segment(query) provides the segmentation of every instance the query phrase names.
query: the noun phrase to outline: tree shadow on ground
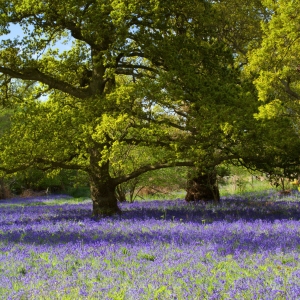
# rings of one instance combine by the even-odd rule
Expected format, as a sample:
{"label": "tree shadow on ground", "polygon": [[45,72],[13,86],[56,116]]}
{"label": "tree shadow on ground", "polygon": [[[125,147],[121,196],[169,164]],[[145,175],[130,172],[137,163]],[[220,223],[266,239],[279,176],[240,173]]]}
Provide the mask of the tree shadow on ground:
{"label": "tree shadow on ground", "polygon": [[[81,243],[87,245],[115,245],[140,246],[160,244],[168,244],[177,247],[199,247],[209,244],[214,245],[219,254],[230,254],[236,252],[248,252],[273,251],[280,249],[299,250],[300,240],[298,232],[298,222],[290,220],[300,220],[300,213],[299,202],[288,205],[284,202],[270,205],[261,201],[257,207],[248,203],[222,203],[217,207],[197,203],[188,205],[181,201],[174,202],[172,206],[165,202],[160,201],[159,203],[152,202],[144,205],[137,203],[132,205],[122,204],[123,213],[119,216],[99,219],[91,218],[91,204],[63,205],[49,207],[41,206],[33,206],[23,207],[19,213],[13,207],[1,208],[3,214],[8,214],[0,222],[0,241],[7,243],[45,245],[61,245],[71,243]],[[289,222],[290,226],[294,226],[295,230],[285,230],[285,222]],[[264,231],[259,232],[255,229],[265,227]],[[271,224],[276,220],[277,226]]]}

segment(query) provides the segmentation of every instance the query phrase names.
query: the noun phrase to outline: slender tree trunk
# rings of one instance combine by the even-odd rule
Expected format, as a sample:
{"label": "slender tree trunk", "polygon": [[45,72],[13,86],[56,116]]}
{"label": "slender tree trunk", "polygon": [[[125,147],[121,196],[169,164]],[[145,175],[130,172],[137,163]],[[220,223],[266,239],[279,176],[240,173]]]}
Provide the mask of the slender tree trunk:
{"label": "slender tree trunk", "polygon": [[213,171],[203,174],[199,173],[195,176],[192,178],[188,179],[187,186],[187,193],[185,199],[187,201],[200,201],[198,200],[206,201],[210,201],[219,202],[220,200],[220,196],[217,181],[217,175],[215,171]]}

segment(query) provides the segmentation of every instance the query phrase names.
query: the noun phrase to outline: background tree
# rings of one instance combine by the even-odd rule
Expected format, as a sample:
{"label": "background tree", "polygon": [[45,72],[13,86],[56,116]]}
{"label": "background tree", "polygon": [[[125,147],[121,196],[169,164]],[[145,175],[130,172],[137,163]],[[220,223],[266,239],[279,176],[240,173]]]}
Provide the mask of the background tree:
{"label": "background tree", "polygon": [[[273,161],[269,166],[269,173],[273,176],[278,175],[279,169],[282,176],[293,177],[299,173],[299,156],[298,152],[299,146],[299,118],[300,80],[298,68],[300,57],[299,52],[300,48],[299,31],[299,1],[262,1],[266,8],[270,13],[269,18],[262,22],[261,26],[263,33],[261,42],[249,53],[250,64],[247,68],[248,76],[253,78],[258,92],[258,98],[261,102],[256,118],[262,122],[269,132],[269,138],[264,147],[266,152],[274,152],[270,155]],[[275,165],[274,170],[270,166]]]}
{"label": "background tree", "polygon": [[[8,130],[11,124],[10,119],[11,111],[8,109],[1,109],[0,112],[0,136],[2,136],[6,130]],[[0,199],[5,199],[10,197],[11,195],[10,186],[9,188],[9,183],[5,180],[4,176],[1,176],[0,179]]]}
{"label": "background tree", "polygon": [[[187,200],[198,198],[209,200],[214,199],[219,201],[219,194],[216,179],[216,166],[222,162],[245,155],[240,146],[243,140],[243,147],[247,148],[246,140],[253,137],[257,126],[261,125],[252,117],[257,111],[258,104],[255,89],[250,79],[243,74],[244,66],[248,63],[247,56],[248,51],[262,39],[262,33],[260,26],[260,22],[268,17],[268,12],[260,1],[251,1],[243,2],[231,0],[227,1],[212,1],[210,8],[211,14],[209,35],[201,23],[190,33],[187,18],[176,18],[177,30],[176,36],[186,47],[173,52],[169,55],[168,60],[176,63],[168,63],[173,67],[159,77],[161,86],[146,84],[147,98],[168,107],[168,111],[175,115],[179,118],[181,126],[190,134],[175,145],[185,157],[193,157],[197,162],[196,172],[190,172],[189,185]],[[169,120],[164,120],[162,116],[157,122],[171,125]]]}
{"label": "background tree", "polygon": [[249,54],[251,65],[248,71],[258,75],[255,83],[259,93],[259,100],[266,102],[265,109],[261,108],[261,112],[265,111],[270,117],[280,111],[281,104],[285,107],[281,111],[290,112],[290,116],[297,112],[297,106],[293,105],[299,101],[299,49],[300,45],[299,38],[299,1],[263,1],[267,8],[272,13],[269,19],[262,23],[263,37],[262,42]]}

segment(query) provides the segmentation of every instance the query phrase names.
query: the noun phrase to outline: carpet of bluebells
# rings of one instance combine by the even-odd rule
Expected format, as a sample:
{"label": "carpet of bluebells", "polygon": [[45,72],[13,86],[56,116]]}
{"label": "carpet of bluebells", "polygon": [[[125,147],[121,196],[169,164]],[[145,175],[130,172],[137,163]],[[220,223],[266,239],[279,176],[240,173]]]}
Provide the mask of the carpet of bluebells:
{"label": "carpet of bluebells", "polygon": [[291,195],[282,197],[272,190],[263,194],[248,194],[241,196],[222,197],[221,203],[216,206],[210,204],[196,203],[188,204],[184,200],[154,201],[119,204],[123,213],[117,216],[98,219],[91,218],[92,205],[90,200],[75,202],[71,199],[57,200],[52,197],[25,199],[0,200],[0,299],[7,299],[194,299],[300,299],[300,194],[295,192]]}

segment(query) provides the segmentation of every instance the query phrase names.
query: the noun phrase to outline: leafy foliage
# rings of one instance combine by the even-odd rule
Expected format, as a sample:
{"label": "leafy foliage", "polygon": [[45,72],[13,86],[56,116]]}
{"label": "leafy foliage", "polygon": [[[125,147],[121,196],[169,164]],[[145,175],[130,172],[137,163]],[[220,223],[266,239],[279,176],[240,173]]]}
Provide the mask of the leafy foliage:
{"label": "leafy foliage", "polygon": [[[279,18],[271,13],[276,10],[281,15],[282,6],[254,0],[243,2],[233,0],[219,1],[130,1],[83,2],[63,0],[59,2],[45,1],[41,4],[34,1],[8,1],[0,0],[1,19],[0,32],[3,38],[0,43],[0,82],[2,104],[13,109],[12,125],[2,135],[0,143],[0,170],[4,173],[12,173],[33,167],[43,171],[64,169],[79,170],[87,174],[94,202],[93,211],[94,215],[104,215],[118,212],[116,193],[117,187],[151,170],[177,166],[195,166],[202,173],[208,172],[223,162],[234,160],[250,167],[271,170],[274,165],[281,168],[296,162],[296,150],[299,139],[294,128],[298,123],[284,118],[267,121],[260,118],[257,97],[262,98],[263,92],[259,89],[257,94],[252,82],[255,77],[257,84],[260,79],[254,57],[260,65],[257,46],[268,44],[263,33]],[[274,116],[279,110],[282,100],[275,98],[267,104],[270,116]],[[10,32],[10,24],[18,24],[23,31],[23,35],[13,39],[4,35]],[[292,42],[296,21],[287,35]],[[127,155],[128,148],[143,154]],[[58,50],[58,44],[67,44],[67,50]],[[288,145],[289,155],[282,155]],[[265,22],[266,26],[260,29],[259,22]],[[287,11],[291,10],[295,4],[291,2]],[[283,131],[287,141],[281,142]],[[248,57],[252,66],[247,70]],[[291,74],[283,68],[282,74]],[[289,146],[296,136],[296,142]],[[275,125],[280,121],[279,130]]]}
{"label": "leafy foliage", "polygon": [[[299,1],[262,1],[266,8],[270,12],[270,16],[262,24],[263,33],[261,43],[249,53],[250,63],[247,69],[248,74],[255,77],[254,82],[258,92],[258,99],[262,102],[258,112],[255,116],[258,120],[262,120],[263,125],[268,132],[266,136],[269,137],[265,144],[269,144],[268,148],[269,156],[277,165],[270,175],[293,178],[299,173],[299,157],[298,153],[299,145],[299,75],[298,69],[299,57],[299,40],[298,35],[299,15],[297,12],[299,9]],[[271,160],[269,166],[274,165]]]}

